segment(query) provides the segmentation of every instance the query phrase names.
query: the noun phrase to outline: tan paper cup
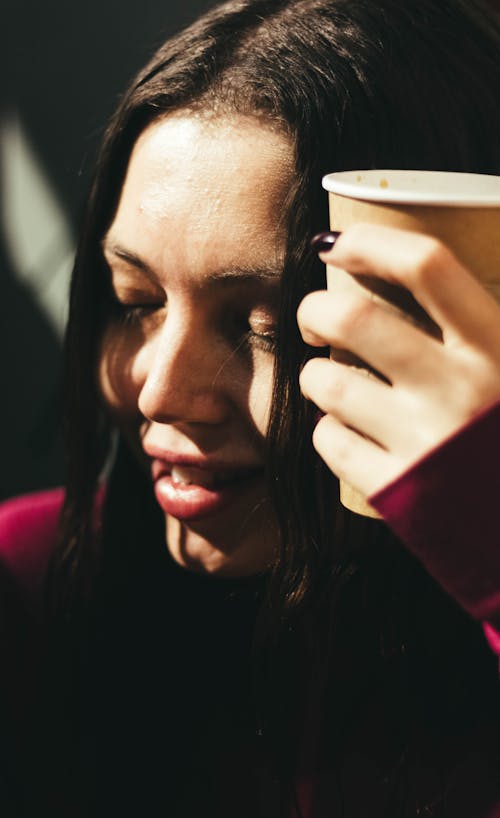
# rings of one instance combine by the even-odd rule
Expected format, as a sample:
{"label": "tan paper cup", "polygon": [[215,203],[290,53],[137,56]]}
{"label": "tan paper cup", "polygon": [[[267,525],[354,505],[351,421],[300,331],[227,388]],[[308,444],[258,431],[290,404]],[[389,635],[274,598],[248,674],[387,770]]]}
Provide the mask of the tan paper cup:
{"label": "tan paper cup", "polygon": [[[500,177],[476,174],[426,171],[385,170],[335,172],[324,177],[323,186],[329,193],[330,229],[341,231],[358,222],[377,224],[430,234],[442,240],[495,297],[500,301]],[[408,319],[418,323],[431,331],[431,325],[408,293],[400,288],[373,282],[374,296],[388,309],[404,312]],[[344,506],[360,514],[377,517],[377,513],[359,492],[341,482],[341,500]],[[327,287],[332,289],[359,287],[354,278],[337,268],[327,267]],[[332,350],[333,357],[362,368],[362,363],[341,350]]]}

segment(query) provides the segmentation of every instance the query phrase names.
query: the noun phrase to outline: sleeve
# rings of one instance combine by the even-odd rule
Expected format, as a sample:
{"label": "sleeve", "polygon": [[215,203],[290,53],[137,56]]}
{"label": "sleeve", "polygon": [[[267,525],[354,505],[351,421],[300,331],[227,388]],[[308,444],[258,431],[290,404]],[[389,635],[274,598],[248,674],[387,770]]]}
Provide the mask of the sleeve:
{"label": "sleeve", "polygon": [[[63,490],[57,489],[25,495],[8,500],[0,504],[0,668],[0,704],[5,710],[5,734],[13,745],[23,733],[36,685],[40,658],[43,648],[44,628],[43,605],[46,572],[51,552],[57,540],[59,515],[63,499]],[[7,767],[4,763],[4,781],[0,780],[0,789],[10,787]],[[9,744],[5,749],[10,761],[11,749]]]}
{"label": "sleeve", "polygon": [[59,515],[61,510],[64,494],[63,489],[53,489],[12,498],[0,504],[0,567],[4,573],[8,574],[26,599],[33,598],[41,593],[50,554],[57,540]]}
{"label": "sleeve", "polygon": [[397,479],[368,499],[394,532],[449,594],[475,619],[482,621],[486,636],[493,650],[500,654],[500,402],[480,413],[473,421],[420,460]]}

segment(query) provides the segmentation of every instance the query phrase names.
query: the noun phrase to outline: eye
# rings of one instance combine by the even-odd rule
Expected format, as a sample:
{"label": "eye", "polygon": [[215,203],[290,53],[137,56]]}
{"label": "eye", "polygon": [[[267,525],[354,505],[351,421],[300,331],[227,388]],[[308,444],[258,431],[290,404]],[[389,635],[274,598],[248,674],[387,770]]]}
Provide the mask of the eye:
{"label": "eye", "polygon": [[267,307],[259,308],[250,309],[250,313],[241,318],[241,322],[246,344],[252,347],[268,352],[273,352],[276,345],[276,322],[273,311]]}
{"label": "eye", "polygon": [[157,300],[153,301],[140,299],[134,300],[127,298],[120,298],[117,294],[113,293],[112,304],[112,312],[114,317],[127,325],[142,323],[146,320],[154,316],[165,308],[166,302]]}
{"label": "eye", "polygon": [[274,328],[266,331],[258,332],[250,327],[250,328],[247,334],[247,341],[252,345],[263,349],[264,351],[273,352],[276,345],[276,333]]}
{"label": "eye", "polygon": [[164,308],[166,304],[166,294],[163,288],[159,286],[148,276],[144,274],[119,258],[108,258],[105,253],[104,260],[108,267],[107,288],[109,311],[109,318],[125,325],[142,324]]}

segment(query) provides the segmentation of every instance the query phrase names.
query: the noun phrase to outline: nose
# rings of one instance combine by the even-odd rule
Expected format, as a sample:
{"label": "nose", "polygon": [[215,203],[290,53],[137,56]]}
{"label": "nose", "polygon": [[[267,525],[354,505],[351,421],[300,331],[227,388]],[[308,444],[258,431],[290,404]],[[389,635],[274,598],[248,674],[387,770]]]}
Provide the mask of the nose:
{"label": "nose", "polygon": [[174,315],[170,313],[161,329],[140,350],[140,389],[137,406],[143,416],[154,422],[173,424],[221,424],[227,419],[230,401],[226,392],[227,378],[224,365],[228,358],[228,351],[223,342],[203,321],[197,321],[185,314]]}

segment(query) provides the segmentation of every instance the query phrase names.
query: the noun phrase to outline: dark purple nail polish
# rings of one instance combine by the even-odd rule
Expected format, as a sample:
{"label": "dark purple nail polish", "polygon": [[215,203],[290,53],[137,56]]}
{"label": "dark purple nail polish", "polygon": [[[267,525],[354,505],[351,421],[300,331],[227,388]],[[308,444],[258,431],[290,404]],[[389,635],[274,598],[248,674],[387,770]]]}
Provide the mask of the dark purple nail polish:
{"label": "dark purple nail polish", "polygon": [[325,231],[327,232],[322,232],[314,236],[311,240],[310,245],[317,252],[325,252],[331,250],[334,246],[337,239],[341,234],[340,231]]}

